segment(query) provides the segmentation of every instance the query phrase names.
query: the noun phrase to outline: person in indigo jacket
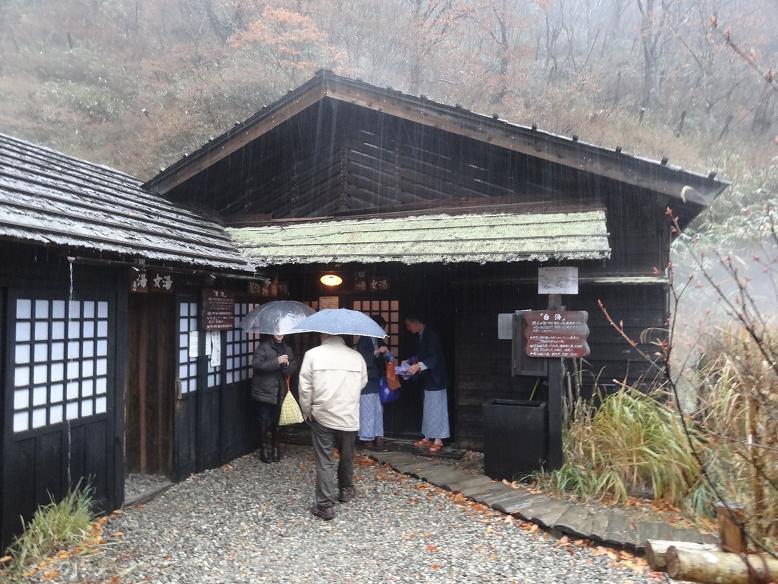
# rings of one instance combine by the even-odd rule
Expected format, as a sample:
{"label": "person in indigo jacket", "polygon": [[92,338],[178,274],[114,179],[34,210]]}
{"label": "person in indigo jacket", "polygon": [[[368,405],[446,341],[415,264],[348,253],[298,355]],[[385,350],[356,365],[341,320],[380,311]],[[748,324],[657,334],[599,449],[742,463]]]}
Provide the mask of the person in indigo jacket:
{"label": "person in indigo jacket", "polygon": [[419,335],[420,341],[417,357],[419,361],[409,367],[409,373],[415,376],[420,376],[424,392],[423,418],[421,432],[424,437],[414,445],[419,448],[428,448],[430,453],[437,453],[443,448],[443,439],[450,437],[447,393],[448,377],[446,363],[441,341],[439,335],[427,325],[419,316],[409,315],[404,318],[407,331]]}
{"label": "person in indigo jacket", "polygon": [[[386,373],[386,357],[388,348],[384,340],[371,337],[360,337],[356,348],[366,362],[368,380],[366,385],[362,390],[360,400],[360,423],[358,437],[364,448],[382,451],[386,449],[384,442],[383,409],[379,393],[379,381]],[[370,316],[383,330],[386,326],[386,320],[381,316],[376,314]]]}
{"label": "person in indigo jacket", "polygon": [[[281,454],[279,440],[279,422],[281,407],[288,388],[288,381],[298,368],[292,348],[283,340],[283,336],[276,335],[262,341],[255,350],[252,363],[253,375],[251,386],[251,397],[257,404],[260,439],[259,443],[260,459],[265,463],[281,461]],[[267,439],[270,432],[270,440]]]}

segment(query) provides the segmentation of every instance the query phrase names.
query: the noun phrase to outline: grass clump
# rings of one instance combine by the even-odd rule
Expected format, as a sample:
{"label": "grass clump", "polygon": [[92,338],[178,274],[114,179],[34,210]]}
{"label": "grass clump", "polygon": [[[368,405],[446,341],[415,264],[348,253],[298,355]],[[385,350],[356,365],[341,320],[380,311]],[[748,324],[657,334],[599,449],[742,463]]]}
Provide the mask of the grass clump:
{"label": "grass clump", "polygon": [[79,484],[59,501],[50,500],[51,502],[38,508],[29,522],[25,525],[24,530],[6,551],[10,560],[0,573],[12,579],[23,576],[32,568],[60,549],[80,544],[89,537],[91,524],[95,517],[92,511],[93,501],[93,492],[91,487]]}
{"label": "grass clump", "polygon": [[[608,497],[617,502],[625,502],[631,496],[660,499],[674,506],[682,506],[693,492],[699,498],[700,473],[698,465],[689,450],[686,437],[677,411],[666,403],[667,394],[658,390],[649,395],[625,386],[621,391],[601,397],[599,408],[580,400],[572,415],[564,437],[564,464],[559,470],[539,473],[536,477],[540,487],[590,500],[601,500]],[[692,434],[693,440],[699,441],[699,436]],[[700,504],[707,505],[707,497]]]}

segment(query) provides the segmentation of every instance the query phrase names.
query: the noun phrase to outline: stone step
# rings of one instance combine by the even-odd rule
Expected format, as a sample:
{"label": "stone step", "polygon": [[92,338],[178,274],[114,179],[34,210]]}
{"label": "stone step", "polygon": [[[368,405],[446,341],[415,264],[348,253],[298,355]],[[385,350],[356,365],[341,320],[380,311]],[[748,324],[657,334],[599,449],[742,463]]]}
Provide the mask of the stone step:
{"label": "stone step", "polygon": [[607,534],[608,518],[607,510],[603,509],[592,513],[591,523],[592,522],[590,531],[588,535],[589,538],[595,541],[604,542]]}
{"label": "stone step", "polygon": [[489,484],[491,484],[495,481],[484,475],[475,475],[452,483],[449,485],[451,490],[456,491],[461,491],[468,488],[479,487]]}
{"label": "stone step", "polygon": [[548,528],[553,528],[560,517],[569,509],[570,505],[565,502],[556,501],[550,499],[547,505],[538,507],[535,513],[532,514],[531,521]]}
{"label": "stone step", "polygon": [[499,502],[494,505],[494,508],[504,513],[513,515],[529,501],[537,496],[537,495],[524,491],[520,491],[516,490],[513,495],[513,497]]}
{"label": "stone step", "polygon": [[590,511],[579,505],[571,504],[565,512],[555,523],[554,528],[572,536],[582,538],[587,538],[592,528],[592,518],[593,514]]}

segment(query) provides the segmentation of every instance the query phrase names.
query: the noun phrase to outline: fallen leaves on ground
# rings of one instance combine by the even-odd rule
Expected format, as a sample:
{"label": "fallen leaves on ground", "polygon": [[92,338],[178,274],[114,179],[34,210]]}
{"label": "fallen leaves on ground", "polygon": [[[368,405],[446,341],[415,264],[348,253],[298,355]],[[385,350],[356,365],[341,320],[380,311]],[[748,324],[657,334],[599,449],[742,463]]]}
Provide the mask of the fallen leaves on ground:
{"label": "fallen leaves on ground", "polygon": [[439,547],[435,544],[428,544],[425,549],[428,553],[435,553],[439,551]]}

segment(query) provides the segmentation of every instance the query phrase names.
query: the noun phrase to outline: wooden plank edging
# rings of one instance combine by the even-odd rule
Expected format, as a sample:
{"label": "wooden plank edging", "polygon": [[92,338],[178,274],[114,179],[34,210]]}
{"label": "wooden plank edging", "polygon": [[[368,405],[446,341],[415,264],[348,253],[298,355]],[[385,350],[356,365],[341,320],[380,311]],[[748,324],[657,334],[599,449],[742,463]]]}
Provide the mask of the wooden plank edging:
{"label": "wooden plank edging", "polygon": [[[557,534],[589,539],[601,545],[629,549],[639,554],[645,554],[645,535],[655,533],[670,534],[685,534],[687,539],[692,536],[701,543],[711,537],[690,528],[676,528],[665,522],[634,522],[625,514],[616,509],[603,509],[601,513],[594,512],[581,505],[557,499],[544,494],[537,494],[521,487],[515,488],[493,480],[484,481],[485,475],[466,471],[422,457],[416,462],[405,457],[395,460],[391,453],[371,452],[367,455],[380,464],[386,464],[396,472],[413,477],[443,489],[462,494],[473,501],[483,504],[501,513],[516,516],[522,520],[536,524]],[[583,535],[582,530],[591,532]]]}

